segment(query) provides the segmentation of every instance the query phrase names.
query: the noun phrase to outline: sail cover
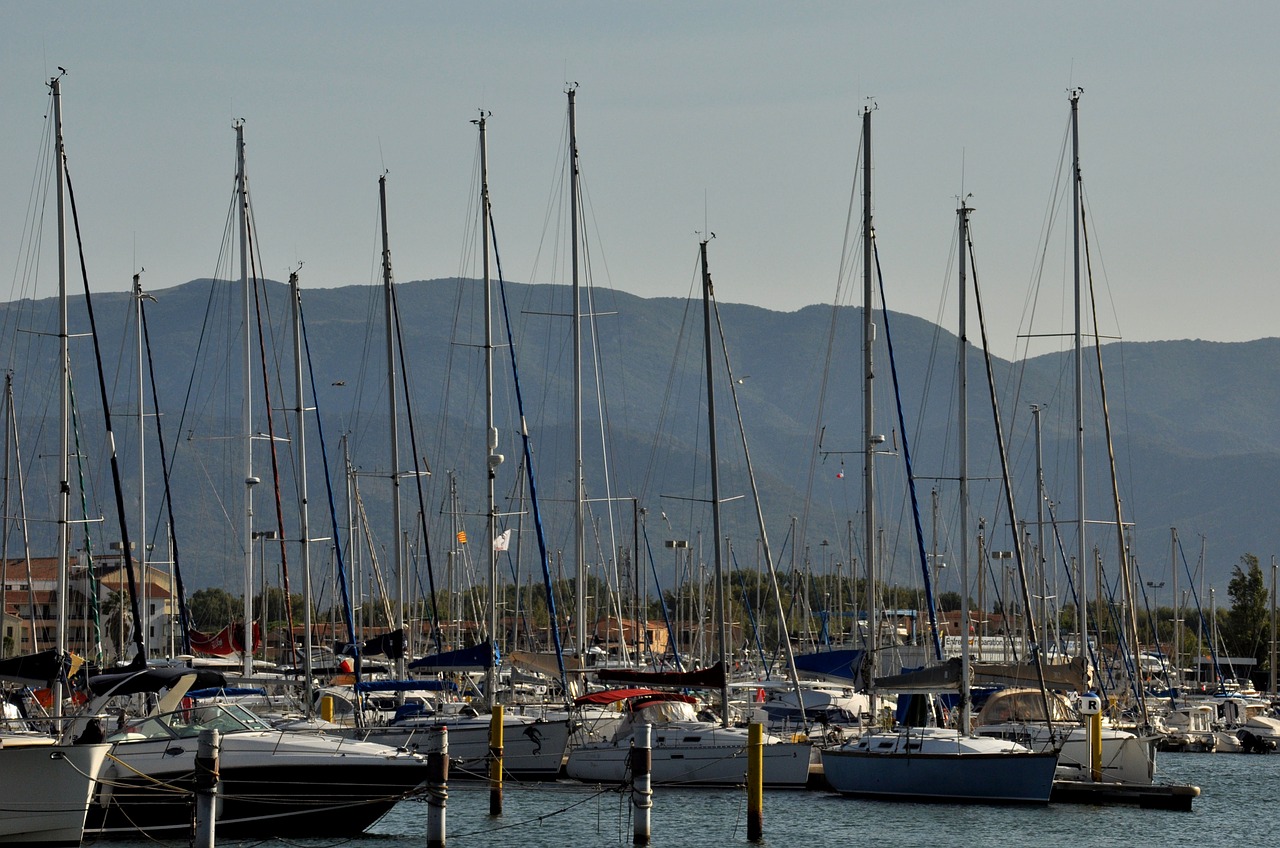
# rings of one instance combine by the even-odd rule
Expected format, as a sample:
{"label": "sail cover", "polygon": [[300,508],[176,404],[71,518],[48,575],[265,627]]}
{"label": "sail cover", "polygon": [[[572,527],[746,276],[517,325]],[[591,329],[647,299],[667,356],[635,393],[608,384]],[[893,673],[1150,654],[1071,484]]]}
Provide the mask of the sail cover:
{"label": "sail cover", "polygon": [[491,643],[486,642],[472,647],[429,655],[418,659],[408,664],[408,669],[416,671],[437,672],[482,671],[494,666],[494,651]]}
{"label": "sail cover", "polygon": [[602,669],[597,672],[597,677],[601,682],[655,687],[696,688],[720,688],[726,683],[726,672],[724,663],[720,662],[709,668],[684,672],[648,672],[625,669]]}

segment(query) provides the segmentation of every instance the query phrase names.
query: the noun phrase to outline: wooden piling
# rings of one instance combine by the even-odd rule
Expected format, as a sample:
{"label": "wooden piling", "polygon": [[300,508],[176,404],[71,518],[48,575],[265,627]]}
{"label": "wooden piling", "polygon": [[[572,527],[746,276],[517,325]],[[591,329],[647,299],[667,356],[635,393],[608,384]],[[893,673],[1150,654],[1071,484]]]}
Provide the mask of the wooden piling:
{"label": "wooden piling", "polygon": [[428,728],[425,743],[425,749],[427,760],[427,779],[425,784],[427,804],[427,848],[445,848],[446,840],[446,820],[448,765],[448,731],[446,726]]}
{"label": "wooden piling", "polygon": [[634,820],[633,844],[639,846],[649,845],[651,837],[652,786],[651,772],[652,766],[651,735],[652,725],[644,722],[636,731],[631,752],[632,790],[633,822]]}
{"label": "wooden piling", "polygon": [[747,839],[752,842],[760,842],[763,838],[763,732],[762,723],[753,722],[748,725],[747,776]]}
{"label": "wooden piling", "polygon": [[219,764],[220,732],[214,728],[200,731],[195,766],[196,813],[192,848],[214,848],[217,812],[217,798],[219,779]]}
{"label": "wooden piling", "polygon": [[492,709],[490,725],[489,772],[489,815],[494,816],[501,816],[503,811],[503,709],[501,704],[495,704]]}

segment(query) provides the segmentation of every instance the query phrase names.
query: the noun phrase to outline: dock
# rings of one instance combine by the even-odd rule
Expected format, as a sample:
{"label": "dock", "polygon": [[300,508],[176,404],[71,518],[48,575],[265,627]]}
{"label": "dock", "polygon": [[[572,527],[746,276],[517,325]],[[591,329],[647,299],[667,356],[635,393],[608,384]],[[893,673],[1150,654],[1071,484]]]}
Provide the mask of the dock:
{"label": "dock", "polygon": [[1187,784],[1141,784],[1062,779],[1055,779],[1049,802],[1103,805],[1132,805],[1147,809],[1191,811],[1193,800],[1200,795],[1200,787]]}

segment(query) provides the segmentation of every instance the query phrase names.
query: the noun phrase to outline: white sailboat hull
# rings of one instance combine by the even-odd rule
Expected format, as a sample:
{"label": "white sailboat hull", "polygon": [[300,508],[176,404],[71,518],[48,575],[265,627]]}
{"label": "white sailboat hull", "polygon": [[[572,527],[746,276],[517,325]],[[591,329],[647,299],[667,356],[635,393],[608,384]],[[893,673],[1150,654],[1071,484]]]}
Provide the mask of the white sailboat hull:
{"label": "white sailboat hull", "polygon": [[[1061,730],[1056,729],[1052,734],[1047,726],[1034,724],[981,726],[977,731],[981,735],[1015,740],[1036,751],[1046,751],[1059,744],[1058,778],[1071,780],[1088,779],[1090,774],[1090,760],[1089,745],[1085,728],[1077,726],[1071,729],[1063,740]],[[1139,736],[1129,732],[1105,726],[1102,731],[1102,771],[1104,780],[1148,786],[1154,782],[1157,735]]]}
{"label": "white sailboat hull", "polygon": [[[713,786],[745,784],[747,776],[747,732],[738,728],[721,728],[714,725],[684,722],[653,727],[651,747],[651,779],[654,784]],[[631,777],[630,757],[632,737],[628,734],[614,741],[588,744],[571,750],[567,759],[566,774],[569,778],[590,783],[623,783]],[[779,788],[803,788],[808,781],[812,748],[811,743],[775,741],[763,745],[764,785]]]}
{"label": "white sailboat hull", "polygon": [[110,746],[105,744],[79,745],[61,745],[0,737],[0,844],[18,844],[48,846],[76,846],[82,841],[86,815],[94,785]]}
{"label": "white sailboat hull", "polygon": [[[488,773],[490,721],[488,716],[469,717],[459,716],[433,720],[428,717],[411,723],[361,728],[343,728],[335,731],[346,736],[393,747],[415,750],[425,742],[431,729],[442,725],[448,728],[450,779],[486,778]],[[519,716],[503,716],[503,771],[524,779],[553,779],[558,776],[564,759],[570,733],[568,720],[540,720]]]}

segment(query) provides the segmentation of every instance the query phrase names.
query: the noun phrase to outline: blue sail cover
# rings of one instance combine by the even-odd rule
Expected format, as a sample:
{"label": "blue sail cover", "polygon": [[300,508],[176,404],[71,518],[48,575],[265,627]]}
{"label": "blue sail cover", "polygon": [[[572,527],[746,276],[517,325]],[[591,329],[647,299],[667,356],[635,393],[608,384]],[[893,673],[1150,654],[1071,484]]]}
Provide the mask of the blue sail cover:
{"label": "blue sail cover", "polygon": [[429,655],[415,660],[408,664],[408,669],[416,671],[435,672],[480,671],[493,667],[495,663],[495,653],[492,643],[486,642],[472,647]]}
{"label": "blue sail cover", "polygon": [[861,667],[865,653],[864,649],[836,649],[795,655],[796,672],[854,683],[860,683]]}

